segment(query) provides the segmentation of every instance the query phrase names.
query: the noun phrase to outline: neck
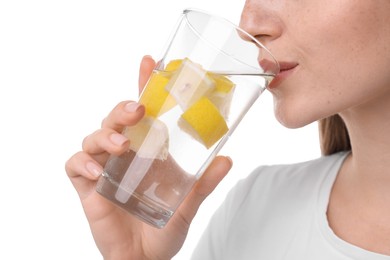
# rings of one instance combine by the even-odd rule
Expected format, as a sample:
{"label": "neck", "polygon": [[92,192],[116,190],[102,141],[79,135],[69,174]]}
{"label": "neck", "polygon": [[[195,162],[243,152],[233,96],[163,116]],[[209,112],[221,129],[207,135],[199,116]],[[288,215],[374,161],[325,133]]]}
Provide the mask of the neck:
{"label": "neck", "polygon": [[387,193],[386,197],[390,199],[390,132],[390,96],[382,96],[379,100],[377,99],[346,111],[340,114],[345,122],[349,132],[352,149],[352,155],[345,165],[345,169],[352,182],[372,195],[383,196]]}
{"label": "neck", "polygon": [[330,197],[327,214],[329,223],[335,233],[344,240],[359,247],[386,255],[390,255],[389,239],[390,231],[390,138],[390,96],[381,99],[344,111],[340,115],[347,126],[351,141],[352,153],[345,161],[335,181]]}

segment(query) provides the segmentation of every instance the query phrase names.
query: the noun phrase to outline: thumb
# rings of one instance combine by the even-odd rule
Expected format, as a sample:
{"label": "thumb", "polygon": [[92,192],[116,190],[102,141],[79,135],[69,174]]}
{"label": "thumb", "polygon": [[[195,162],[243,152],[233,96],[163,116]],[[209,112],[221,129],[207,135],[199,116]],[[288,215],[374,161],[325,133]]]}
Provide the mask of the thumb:
{"label": "thumb", "polygon": [[203,175],[197,182],[194,186],[192,190],[182,204],[178,209],[177,212],[188,225],[189,225],[196,214],[201,204],[206,198],[216,187],[228,173],[232,166],[232,160],[228,157],[221,156],[217,156],[210,165],[207,169]]}

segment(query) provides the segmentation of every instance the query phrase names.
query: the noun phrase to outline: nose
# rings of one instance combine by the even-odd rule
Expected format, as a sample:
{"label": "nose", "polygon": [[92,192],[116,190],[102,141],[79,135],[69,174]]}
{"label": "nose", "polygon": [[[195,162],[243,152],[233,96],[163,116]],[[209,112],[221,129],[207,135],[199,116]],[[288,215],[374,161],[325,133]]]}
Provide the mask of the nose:
{"label": "nose", "polygon": [[242,11],[240,22],[240,27],[259,41],[266,46],[272,41],[281,36],[282,32],[282,24],[280,19],[272,8],[272,3],[264,3],[267,1],[255,0],[247,0]]}

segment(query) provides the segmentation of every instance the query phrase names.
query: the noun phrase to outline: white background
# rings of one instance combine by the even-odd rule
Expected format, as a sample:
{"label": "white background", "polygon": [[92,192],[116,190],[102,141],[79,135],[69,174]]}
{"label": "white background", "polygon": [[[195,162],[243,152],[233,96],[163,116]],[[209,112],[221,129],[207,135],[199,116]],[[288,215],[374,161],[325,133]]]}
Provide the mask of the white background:
{"label": "white background", "polygon": [[[14,0],[2,0],[0,4],[0,121],[1,173],[0,190],[0,259],[101,259],[92,237],[77,196],[64,170],[65,161],[79,149],[84,136],[98,128],[102,119],[117,102],[127,99],[137,99],[138,62],[145,53],[158,57],[182,9],[194,6],[225,17],[238,24],[243,1],[207,0],[152,0],[130,1],[72,0],[65,1],[45,0],[26,1]],[[234,161],[234,168],[213,194],[205,202],[194,221],[187,240],[182,250],[174,259],[188,259],[210,216],[236,181],[245,177],[257,165],[264,164],[287,163],[311,159],[319,156],[317,123],[298,130],[287,130],[276,122],[273,116],[272,99],[270,93],[264,93],[242,122],[221,153],[231,156]]]}

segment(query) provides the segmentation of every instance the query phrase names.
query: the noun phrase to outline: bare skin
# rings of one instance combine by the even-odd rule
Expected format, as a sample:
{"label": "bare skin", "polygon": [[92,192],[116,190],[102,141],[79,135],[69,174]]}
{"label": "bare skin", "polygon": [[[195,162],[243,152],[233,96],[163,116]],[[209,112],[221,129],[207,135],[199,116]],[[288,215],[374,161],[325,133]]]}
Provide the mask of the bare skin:
{"label": "bare skin", "polygon": [[370,105],[355,108],[341,113],[348,127],[352,144],[352,154],[345,162],[337,178],[332,191],[328,208],[328,218],[330,226],[339,237],[348,242],[364,249],[390,256],[390,170],[390,142],[388,135],[390,128],[390,96],[383,96],[383,100],[377,99]]}

